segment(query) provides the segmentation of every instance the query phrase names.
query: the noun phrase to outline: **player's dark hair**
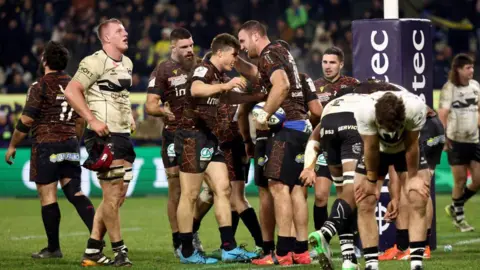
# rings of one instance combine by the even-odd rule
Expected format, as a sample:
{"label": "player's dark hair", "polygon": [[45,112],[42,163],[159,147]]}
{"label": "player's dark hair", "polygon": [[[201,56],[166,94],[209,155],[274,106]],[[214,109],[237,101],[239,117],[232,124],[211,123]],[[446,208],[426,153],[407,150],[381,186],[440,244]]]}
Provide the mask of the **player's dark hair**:
{"label": "player's dark hair", "polygon": [[462,68],[466,65],[473,65],[474,61],[469,55],[461,53],[455,56],[452,62],[451,67],[448,78],[450,82],[456,86],[461,86],[461,84],[459,76],[457,69],[461,69]]}
{"label": "player's dark hair", "polygon": [[404,125],[405,119],[405,106],[402,99],[398,97],[394,94],[390,92],[386,92],[382,97],[378,99],[375,105],[375,114],[378,125],[384,128],[388,131],[394,131],[398,129]]}
{"label": "player's dark hair", "polygon": [[324,55],[336,55],[341,63],[342,62],[344,61],[344,52],[339,48],[335,46],[334,46],[325,50]]}
{"label": "player's dark hair", "polygon": [[113,23],[122,24],[122,23],[119,19],[113,18],[106,20],[102,22],[96,27],[96,32],[97,36],[101,42],[102,40],[103,42],[102,36],[103,38],[103,33],[106,27],[111,23]]}
{"label": "player's dark hair", "polygon": [[67,65],[69,58],[69,51],[60,43],[53,41],[49,41],[46,46],[43,55],[43,60],[46,64],[51,70],[60,71],[65,69]]}
{"label": "player's dark hair", "polygon": [[279,44],[283,47],[289,51],[291,50],[291,48],[289,44],[287,44],[289,43],[283,40],[276,40],[275,42]]}
{"label": "player's dark hair", "polygon": [[225,33],[224,33],[217,35],[213,40],[211,44],[211,50],[213,54],[217,53],[219,51],[223,51],[228,49],[229,48],[233,48],[237,53],[240,49],[240,44],[238,40],[233,36],[229,34]]}
{"label": "player's dark hair", "polygon": [[373,79],[369,79],[366,81],[362,82],[355,86],[354,87],[354,91],[355,93],[364,94],[370,94],[379,91],[400,91],[402,90],[397,87],[387,82],[381,80]]}
{"label": "player's dark hair", "polygon": [[191,33],[186,29],[184,28],[177,28],[173,30],[170,35],[170,42],[174,42],[183,39],[188,39],[192,37]]}
{"label": "player's dark hair", "polygon": [[246,22],[240,27],[239,31],[244,30],[250,32],[258,32],[259,35],[263,37],[264,36],[266,36],[267,32],[266,27],[258,21],[254,20],[250,20]]}

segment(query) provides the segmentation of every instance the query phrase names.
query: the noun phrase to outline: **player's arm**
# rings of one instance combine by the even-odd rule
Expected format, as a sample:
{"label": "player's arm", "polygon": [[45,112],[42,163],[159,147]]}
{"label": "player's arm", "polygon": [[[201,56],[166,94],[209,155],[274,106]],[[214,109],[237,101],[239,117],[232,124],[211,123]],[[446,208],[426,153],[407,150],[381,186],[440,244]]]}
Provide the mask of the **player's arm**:
{"label": "player's arm", "polygon": [[277,111],[287,96],[289,91],[290,85],[287,74],[286,74],[285,70],[281,69],[276,69],[269,78],[272,84],[271,90],[268,96],[263,110],[264,110],[266,114],[265,117],[265,121],[259,116],[256,120],[260,122],[266,122],[273,113]]}
{"label": "player's arm", "polygon": [[308,106],[309,112],[310,110],[311,117],[317,120],[320,118],[323,111],[323,107],[316,93],[316,88],[314,83],[312,79],[306,74],[304,74],[302,80],[302,86],[304,89],[305,97],[304,97]]}
{"label": "player's arm", "polygon": [[166,116],[172,113],[167,110],[168,107],[161,106],[161,100],[160,95],[155,94],[151,93],[147,93],[147,100],[145,105],[147,114],[154,116],[161,117]]}
{"label": "player's arm", "polygon": [[225,93],[221,96],[221,101],[219,102],[230,104],[242,104],[255,102],[256,103],[264,100],[266,96],[265,94],[261,93],[247,93],[234,91],[230,91]]}
{"label": "player's arm", "polygon": [[214,84],[207,84],[200,80],[196,80],[192,82],[191,88],[191,92],[192,96],[197,97],[209,97],[222,92],[225,91],[232,89],[229,85],[228,83]]}
{"label": "player's arm", "polygon": [[239,106],[238,117],[237,123],[239,128],[239,131],[245,143],[248,143],[252,141],[252,139],[250,133],[250,129],[248,117],[249,112],[251,111],[254,105],[253,103],[248,104],[248,103],[244,104],[240,104]]}
{"label": "player's arm", "polygon": [[[406,154],[406,162],[408,174],[409,178],[417,176],[420,155],[419,142],[420,132],[425,124],[426,120],[427,111],[427,107],[419,98],[408,102],[406,125],[405,123],[405,140],[404,142]],[[412,115],[409,118],[408,115]]]}
{"label": "player's arm", "polygon": [[22,114],[15,127],[15,129],[9,145],[9,148],[16,148],[16,146],[24,140],[28,135],[30,131],[30,130],[34,123],[34,119],[24,114]]}
{"label": "player's arm", "polygon": [[356,109],[354,114],[357,123],[358,131],[361,136],[363,142],[364,152],[364,161],[367,173],[367,180],[373,183],[377,182],[378,178],[378,174],[380,153],[380,146],[379,142],[378,131],[375,124],[375,115],[374,106],[373,102],[368,102],[366,99],[364,106]]}
{"label": "player's arm", "polygon": [[321,126],[319,123],[315,128],[310,136],[306,146],[304,157],[304,169],[312,169],[312,171],[315,167],[317,158],[320,151],[320,134]]}
{"label": "player's arm", "polygon": [[257,66],[254,65],[245,60],[241,57],[237,56],[237,59],[235,63],[235,69],[243,76],[247,78],[250,82],[254,83],[258,81],[258,70]]}
{"label": "player's arm", "polygon": [[443,87],[441,91],[438,112],[440,121],[441,121],[446,131],[447,125],[447,121],[450,110],[453,97],[453,86],[451,83],[447,82]]}

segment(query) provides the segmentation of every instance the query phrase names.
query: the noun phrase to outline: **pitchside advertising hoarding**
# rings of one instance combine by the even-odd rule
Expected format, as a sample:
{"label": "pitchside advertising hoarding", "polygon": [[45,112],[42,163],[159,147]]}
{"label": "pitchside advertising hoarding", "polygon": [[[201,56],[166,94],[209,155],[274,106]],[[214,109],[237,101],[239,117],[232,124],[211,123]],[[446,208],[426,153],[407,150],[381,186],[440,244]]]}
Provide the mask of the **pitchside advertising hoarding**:
{"label": "pitchside advertising hoarding", "polygon": [[[413,93],[421,97],[427,105],[433,107],[433,60],[432,27],[429,20],[419,19],[394,19],[390,20],[377,19],[373,20],[362,20],[354,21],[352,26],[353,40],[353,76],[361,81],[370,78],[374,78],[401,85]],[[377,207],[376,212],[379,228],[380,238],[379,249],[384,250],[394,245],[395,239],[395,225],[384,222],[383,217],[390,199],[386,179]],[[432,198],[435,204],[435,186],[432,178]],[[435,218],[432,227],[432,233],[435,233]],[[437,242],[433,242],[431,247],[435,248]],[[434,234],[432,238],[435,241]]]}

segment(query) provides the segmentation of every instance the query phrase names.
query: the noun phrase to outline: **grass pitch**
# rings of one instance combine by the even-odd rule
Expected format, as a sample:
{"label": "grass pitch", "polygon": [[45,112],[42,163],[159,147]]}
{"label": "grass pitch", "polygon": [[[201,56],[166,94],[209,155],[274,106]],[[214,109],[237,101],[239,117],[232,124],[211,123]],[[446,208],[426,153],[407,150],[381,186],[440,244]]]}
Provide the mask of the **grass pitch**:
{"label": "grass pitch", "polygon": [[[38,200],[32,199],[0,199],[0,239],[3,243],[0,247],[0,269],[81,269],[80,260],[88,238],[87,230],[72,205],[62,198],[59,203],[62,211],[61,226],[61,247],[65,258],[52,260],[37,260],[31,259],[30,254],[37,251],[46,246],[46,239],[40,215],[40,204]],[[171,244],[171,235],[166,212],[167,201],[165,197],[148,197],[144,198],[129,198],[123,206],[121,212],[124,239],[130,250],[130,257],[136,269],[227,269],[242,269],[259,268],[248,264],[225,264],[221,263],[213,266],[181,265],[173,255]],[[432,253],[432,259],[425,263],[426,269],[480,269],[479,253],[480,249],[480,232],[459,233],[445,215],[443,208],[450,200],[449,196],[443,195],[437,197],[437,211],[438,249]],[[205,249],[209,252],[218,248],[220,240],[216,222],[212,210],[201,224],[200,235]],[[480,228],[480,219],[476,211],[480,198],[474,196],[466,207],[467,220],[476,228]],[[253,249],[254,243],[241,221],[236,237],[238,243],[248,243],[247,249]],[[408,261],[396,261],[392,262],[381,262],[380,266],[384,269],[410,269]],[[340,254],[337,237],[331,241],[335,257],[335,267],[341,269]],[[314,263],[310,266],[293,266],[294,268],[309,269],[319,269],[319,265]],[[258,197],[249,197],[251,204],[258,210]],[[444,252],[443,245],[453,245],[453,252]],[[112,256],[110,245],[107,245],[106,256]],[[313,205],[313,196],[309,197],[309,206]],[[94,198],[94,204],[98,206],[99,200]],[[311,227],[313,231],[313,222],[310,218]]]}

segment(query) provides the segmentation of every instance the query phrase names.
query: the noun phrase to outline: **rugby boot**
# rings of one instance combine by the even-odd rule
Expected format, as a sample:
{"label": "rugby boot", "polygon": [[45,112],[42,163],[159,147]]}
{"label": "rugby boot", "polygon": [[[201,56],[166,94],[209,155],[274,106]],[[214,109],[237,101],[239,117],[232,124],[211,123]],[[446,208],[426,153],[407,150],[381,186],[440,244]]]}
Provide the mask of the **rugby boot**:
{"label": "rugby boot", "polygon": [[48,250],[47,246],[46,248],[44,248],[38,252],[32,254],[31,257],[35,259],[39,259],[56,258],[62,258],[63,256],[63,255],[60,249],[56,249],[56,250],[52,252]]}

